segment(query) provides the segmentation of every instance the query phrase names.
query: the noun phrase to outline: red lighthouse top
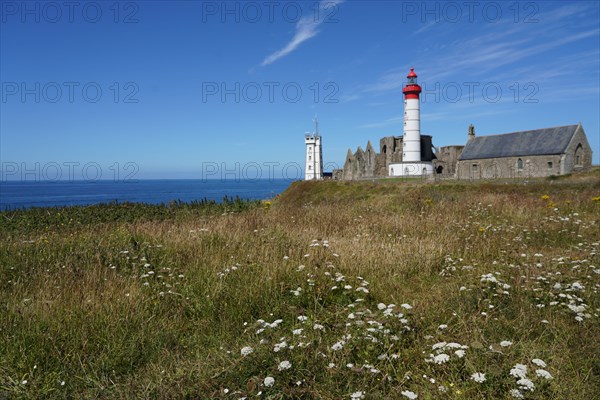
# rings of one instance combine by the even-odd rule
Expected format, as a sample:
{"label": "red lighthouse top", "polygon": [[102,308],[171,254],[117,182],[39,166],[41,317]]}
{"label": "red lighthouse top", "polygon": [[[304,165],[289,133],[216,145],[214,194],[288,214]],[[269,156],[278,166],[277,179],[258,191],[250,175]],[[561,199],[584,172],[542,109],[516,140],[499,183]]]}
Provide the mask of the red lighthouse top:
{"label": "red lighthouse top", "polygon": [[414,71],[414,68],[411,68],[409,74],[407,75],[408,81],[406,85],[403,89],[403,92],[405,96],[405,100],[408,99],[419,99],[419,95],[421,92],[421,87],[417,83],[417,75]]}

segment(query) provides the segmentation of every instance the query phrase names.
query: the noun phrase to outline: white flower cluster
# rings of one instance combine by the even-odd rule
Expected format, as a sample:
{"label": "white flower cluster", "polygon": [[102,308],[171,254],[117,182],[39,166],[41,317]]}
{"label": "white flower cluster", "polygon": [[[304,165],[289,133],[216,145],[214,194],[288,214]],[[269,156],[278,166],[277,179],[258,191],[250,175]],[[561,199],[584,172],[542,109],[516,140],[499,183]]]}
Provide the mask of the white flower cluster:
{"label": "white flower cluster", "polygon": [[450,355],[445,353],[450,353],[459,358],[463,358],[465,355],[465,350],[468,349],[468,346],[453,342],[449,343],[445,342],[440,342],[433,345],[432,348],[435,354],[432,354],[424,361],[437,364],[443,364],[450,361]]}
{"label": "white flower cluster", "polygon": [[[524,399],[523,391],[528,391],[533,392],[535,389],[535,385],[533,381],[527,377],[528,371],[528,365],[518,363],[510,370],[509,374],[517,379],[516,384],[519,387],[515,389],[511,389],[510,393],[513,398]],[[546,364],[543,360],[536,358],[531,360],[531,363],[541,368],[536,369],[535,372],[537,377],[549,380],[553,378],[549,372],[545,370]]]}

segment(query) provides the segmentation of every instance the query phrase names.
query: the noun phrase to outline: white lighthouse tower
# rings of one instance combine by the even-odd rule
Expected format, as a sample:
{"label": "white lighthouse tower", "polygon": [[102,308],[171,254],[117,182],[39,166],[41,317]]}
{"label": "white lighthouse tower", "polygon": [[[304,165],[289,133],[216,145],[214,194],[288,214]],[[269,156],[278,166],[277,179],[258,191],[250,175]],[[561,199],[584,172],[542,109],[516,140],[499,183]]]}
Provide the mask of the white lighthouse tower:
{"label": "white lighthouse tower", "polygon": [[305,180],[319,180],[323,179],[323,167],[322,156],[321,137],[318,131],[318,121],[316,116],[314,120],[315,126],[315,132],[312,134],[308,131],[305,136],[306,152]]}
{"label": "white lighthouse tower", "polygon": [[388,176],[402,176],[427,175],[433,173],[433,166],[431,162],[421,161],[420,111],[420,107],[419,96],[422,90],[417,83],[417,75],[414,71],[413,67],[407,76],[408,81],[403,89],[404,97],[404,126],[402,162],[389,165]]}

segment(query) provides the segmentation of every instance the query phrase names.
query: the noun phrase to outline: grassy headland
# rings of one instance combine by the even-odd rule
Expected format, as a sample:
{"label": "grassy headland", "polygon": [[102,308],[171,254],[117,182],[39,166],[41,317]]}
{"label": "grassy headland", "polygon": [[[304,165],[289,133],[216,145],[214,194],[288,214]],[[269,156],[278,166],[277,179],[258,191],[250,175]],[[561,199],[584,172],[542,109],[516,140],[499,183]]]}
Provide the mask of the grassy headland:
{"label": "grassy headland", "polygon": [[372,182],[297,182],[271,203],[245,202],[174,204],[169,206],[117,205],[0,212],[0,398],[212,399],[269,398],[304,398],[427,399],[516,399],[599,399],[600,395],[600,169],[593,172],[550,181],[426,184],[383,180]]}

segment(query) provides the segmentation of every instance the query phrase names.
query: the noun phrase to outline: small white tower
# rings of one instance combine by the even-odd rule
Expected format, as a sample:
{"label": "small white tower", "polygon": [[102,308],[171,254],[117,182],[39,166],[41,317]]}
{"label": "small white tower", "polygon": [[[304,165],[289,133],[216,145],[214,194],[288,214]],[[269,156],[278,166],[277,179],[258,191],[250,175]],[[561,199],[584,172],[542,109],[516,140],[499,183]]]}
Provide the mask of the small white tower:
{"label": "small white tower", "polygon": [[318,121],[316,116],[314,120],[315,126],[315,132],[312,134],[308,131],[305,136],[306,152],[305,180],[319,180],[323,179],[323,167],[322,156],[321,137],[318,131]]}

